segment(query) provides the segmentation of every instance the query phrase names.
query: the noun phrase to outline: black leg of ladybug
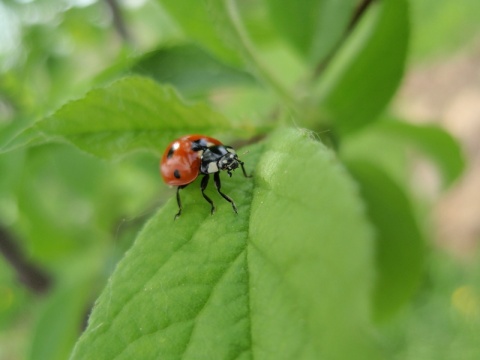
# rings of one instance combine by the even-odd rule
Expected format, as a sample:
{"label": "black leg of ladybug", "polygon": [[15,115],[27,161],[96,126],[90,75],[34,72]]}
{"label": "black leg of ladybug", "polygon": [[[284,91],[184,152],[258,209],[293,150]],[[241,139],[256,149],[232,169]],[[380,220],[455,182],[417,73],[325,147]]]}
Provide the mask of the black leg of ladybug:
{"label": "black leg of ladybug", "polygon": [[233,200],[228,196],[222,192],[221,191],[221,184],[220,177],[218,172],[217,172],[215,173],[214,174],[214,182],[218,193],[226,200],[231,203],[232,206],[235,213],[238,213],[237,208]]}
{"label": "black leg of ladybug", "polygon": [[182,206],[181,202],[180,193],[179,191],[187,186],[188,185],[182,185],[177,187],[176,197],[179,210],[178,211],[174,218],[175,221],[181,214],[182,212]]}
{"label": "black leg of ladybug", "polygon": [[243,162],[239,160],[238,161],[241,166],[244,176],[248,178],[252,177],[252,175],[247,175],[247,174],[244,167],[244,162]]}
{"label": "black leg of ladybug", "polygon": [[211,206],[211,212],[212,216],[215,211],[215,207],[213,202],[204,192],[208,184],[209,180],[209,174],[206,174],[203,178],[201,182],[201,191],[204,198]]}

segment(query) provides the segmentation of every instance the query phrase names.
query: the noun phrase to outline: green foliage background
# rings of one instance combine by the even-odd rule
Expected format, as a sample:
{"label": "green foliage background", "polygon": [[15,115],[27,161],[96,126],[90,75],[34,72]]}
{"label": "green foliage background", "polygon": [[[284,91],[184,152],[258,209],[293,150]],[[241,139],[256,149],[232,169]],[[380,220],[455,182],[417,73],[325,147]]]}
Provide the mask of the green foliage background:
{"label": "green foliage background", "polygon": [[[480,303],[477,266],[466,267],[432,247],[427,205],[414,196],[410,180],[412,152],[424,155],[439,169],[445,191],[458,180],[465,166],[459,143],[439,127],[414,125],[392,113],[388,106],[409,67],[462,49],[479,33],[477,2],[422,1],[393,0],[365,1],[308,0],[300,1],[171,0],[118,2],[61,0],[23,1],[10,0],[0,3],[0,259],[0,359],[217,359],[240,358],[275,359],[452,359],[477,359],[479,355]],[[236,200],[239,215],[209,188],[218,210],[212,217],[198,190],[198,180],[182,192],[185,209],[178,221],[172,221],[177,208],[173,191],[160,181],[157,162],[170,140],[189,133],[204,133],[236,147],[252,178],[224,177],[222,189]]]}

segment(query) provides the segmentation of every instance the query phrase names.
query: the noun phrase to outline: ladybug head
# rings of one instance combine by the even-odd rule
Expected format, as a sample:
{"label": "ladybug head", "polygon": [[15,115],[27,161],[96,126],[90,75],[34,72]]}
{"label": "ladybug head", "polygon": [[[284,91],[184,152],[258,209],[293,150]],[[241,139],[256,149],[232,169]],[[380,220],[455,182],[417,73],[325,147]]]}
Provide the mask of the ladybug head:
{"label": "ladybug head", "polygon": [[231,177],[232,175],[231,171],[234,170],[239,167],[240,163],[238,157],[233,148],[229,147],[225,147],[226,152],[217,162],[219,170],[226,170],[229,176]]}
{"label": "ladybug head", "polygon": [[243,162],[239,160],[235,151],[231,146],[218,145],[209,147],[203,151],[200,170],[201,174],[207,174],[216,173],[223,170],[227,171],[228,175],[232,177],[232,171],[241,166],[243,167]]}

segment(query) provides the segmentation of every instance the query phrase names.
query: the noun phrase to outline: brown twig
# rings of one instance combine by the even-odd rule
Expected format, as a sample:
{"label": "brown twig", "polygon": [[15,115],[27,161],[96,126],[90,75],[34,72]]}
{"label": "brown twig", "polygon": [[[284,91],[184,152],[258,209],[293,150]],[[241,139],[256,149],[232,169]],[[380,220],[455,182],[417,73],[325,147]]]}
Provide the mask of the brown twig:
{"label": "brown twig", "polygon": [[349,24],[347,28],[347,32],[351,32],[355,27],[358,22],[362,16],[374,0],[363,0],[358,6],[351,19]]}
{"label": "brown twig", "polygon": [[362,0],[353,14],[347,27],[344,33],[340,39],[329,54],[318,64],[314,71],[313,75],[313,79],[317,79],[323,72],[328,66],[334,57],[353,31],[361,18],[369,7],[375,0]]}
{"label": "brown twig", "polygon": [[128,30],[124,20],[122,12],[116,0],[105,0],[111,12],[113,20],[113,24],[115,29],[125,43],[132,43],[132,39],[131,35]]}
{"label": "brown twig", "polygon": [[32,291],[38,293],[44,293],[51,287],[52,281],[51,277],[48,275],[36,265],[29,261],[22,252],[20,248],[5,229],[0,228],[0,252],[16,272],[19,280]]}

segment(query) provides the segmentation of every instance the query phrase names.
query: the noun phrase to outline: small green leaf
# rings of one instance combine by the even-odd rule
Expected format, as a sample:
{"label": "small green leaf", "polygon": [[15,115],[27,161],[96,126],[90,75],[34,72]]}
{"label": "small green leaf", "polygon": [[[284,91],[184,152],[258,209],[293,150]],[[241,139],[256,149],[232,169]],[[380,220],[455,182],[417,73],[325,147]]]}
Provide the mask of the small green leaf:
{"label": "small green leaf", "polygon": [[236,42],[229,32],[224,30],[222,22],[216,18],[215,13],[212,9],[213,5],[208,2],[192,2],[188,0],[158,0],[159,2],[175,20],[186,34],[192,39],[197,42],[210,52],[229,64],[236,66],[242,65],[241,56],[241,49],[239,50]]}
{"label": "small green leaf", "polygon": [[115,271],[93,310],[87,329],[76,346],[71,359],[218,359],[235,358],[288,359],[349,358],[353,353],[357,359],[376,359],[369,332],[369,301],[372,282],[372,235],[353,183],[328,149],[298,130],[279,130],[264,143],[250,147],[249,153],[242,156],[249,173],[253,170],[254,178],[245,178],[238,172],[231,179],[224,177],[222,190],[236,201],[239,211],[238,215],[234,214],[230,205],[216,194],[212,186],[206,190],[217,205],[217,212],[211,217],[208,205],[201,196],[197,182],[183,191],[184,213],[175,221],[176,204],[174,198],[151,219]]}
{"label": "small green leaf", "polygon": [[170,84],[176,88],[183,94],[187,96],[197,96],[222,87],[234,85],[252,85],[255,81],[252,76],[245,72],[234,68],[223,63],[195,45],[178,45],[166,48],[162,48],[147,54],[142,57],[131,67],[131,71],[138,74],[151,77],[161,83],[166,83]]}
{"label": "small green leaf", "polygon": [[71,352],[76,340],[81,332],[82,324],[90,299],[91,281],[85,281],[67,286],[60,286],[49,298],[34,328],[33,336],[27,360],[61,360],[66,359]]}
{"label": "small green leaf", "polygon": [[[236,0],[207,0],[203,2],[193,2],[182,0],[160,0],[164,6],[182,25],[187,33],[192,39],[197,41],[228,64],[239,67],[248,64],[250,72],[276,92],[289,106],[295,107],[295,96],[290,91],[283,78],[272,69],[265,56],[258,51],[249,34],[239,6]],[[225,53],[218,48],[219,44],[233,51],[238,59],[233,62],[224,57]],[[185,17],[186,12],[189,16]]]}
{"label": "small green leaf", "polygon": [[377,129],[385,135],[390,137],[412,145],[422,151],[433,160],[440,170],[443,176],[446,186],[451,185],[462,173],[465,166],[464,160],[461,148],[459,144],[449,133],[437,126],[431,125],[416,125],[401,121],[383,121],[376,124],[375,129]]}
{"label": "small green leaf", "polygon": [[189,98],[204,97],[208,96],[211,91],[220,89],[224,87],[254,85],[256,80],[248,73],[228,65],[193,43],[184,43],[164,46],[135,58],[122,59],[95,78],[97,83],[104,83],[118,78],[127,74],[136,74],[152,78],[162,84],[170,84],[184,96]]}
{"label": "small green leaf", "polygon": [[468,0],[463,3],[463,6],[457,6],[458,3],[447,0],[424,0],[424,1],[411,1],[412,15],[412,31],[416,37],[412,38],[411,57],[413,56],[415,62],[420,61],[431,61],[467,49],[479,35],[480,31],[480,24],[478,20],[478,15],[480,12],[480,2],[473,0]]}
{"label": "small green leaf", "polygon": [[326,70],[317,86],[315,93],[322,115],[342,133],[351,132],[374,121],[390,100],[402,78],[406,56],[409,33],[408,12],[406,0],[386,0],[372,3],[369,9],[359,23],[355,30]]}
{"label": "small green leaf", "polygon": [[278,30],[310,63],[315,65],[330,52],[342,36],[345,31],[354,8],[355,2],[350,0],[346,1],[326,0],[303,0],[299,1],[281,0],[268,0],[269,12],[274,24]]}
{"label": "small green leaf", "polygon": [[409,162],[410,158],[405,148],[405,143],[400,141],[393,141],[393,139],[382,132],[377,130],[376,124],[372,124],[364,129],[344,137],[339,150],[339,155],[344,162],[350,159],[367,161],[386,172],[395,182],[404,188],[408,187],[410,183],[411,177],[409,173]]}
{"label": "small green leaf", "polygon": [[377,320],[383,320],[390,316],[409,300],[417,289],[423,274],[423,268],[425,253],[425,244],[422,233],[415,219],[411,205],[404,191],[383,171],[378,167],[366,161],[358,160],[351,160],[347,162],[348,168],[360,185],[361,193],[367,206],[369,217],[376,230],[377,252],[376,260],[377,264],[377,276],[374,294],[374,315]]}
{"label": "small green leaf", "polygon": [[66,104],[51,116],[39,121],[16,137],[2,150],[6,151],[23,146],[39,144],[52,141],[66,141],[72,143],[83,150],[98,156],[109,158],[125,154],[135,150],[148,150],[160,153],[170,140],[187,133],[217,133],[231,129],[228,121],[222,116],[203,104],[187,105],[181,100],[172,88],[159,85],[151,79],[138,77],[129,77],[117,81],[110,85],[90,92],[83,98]]}

